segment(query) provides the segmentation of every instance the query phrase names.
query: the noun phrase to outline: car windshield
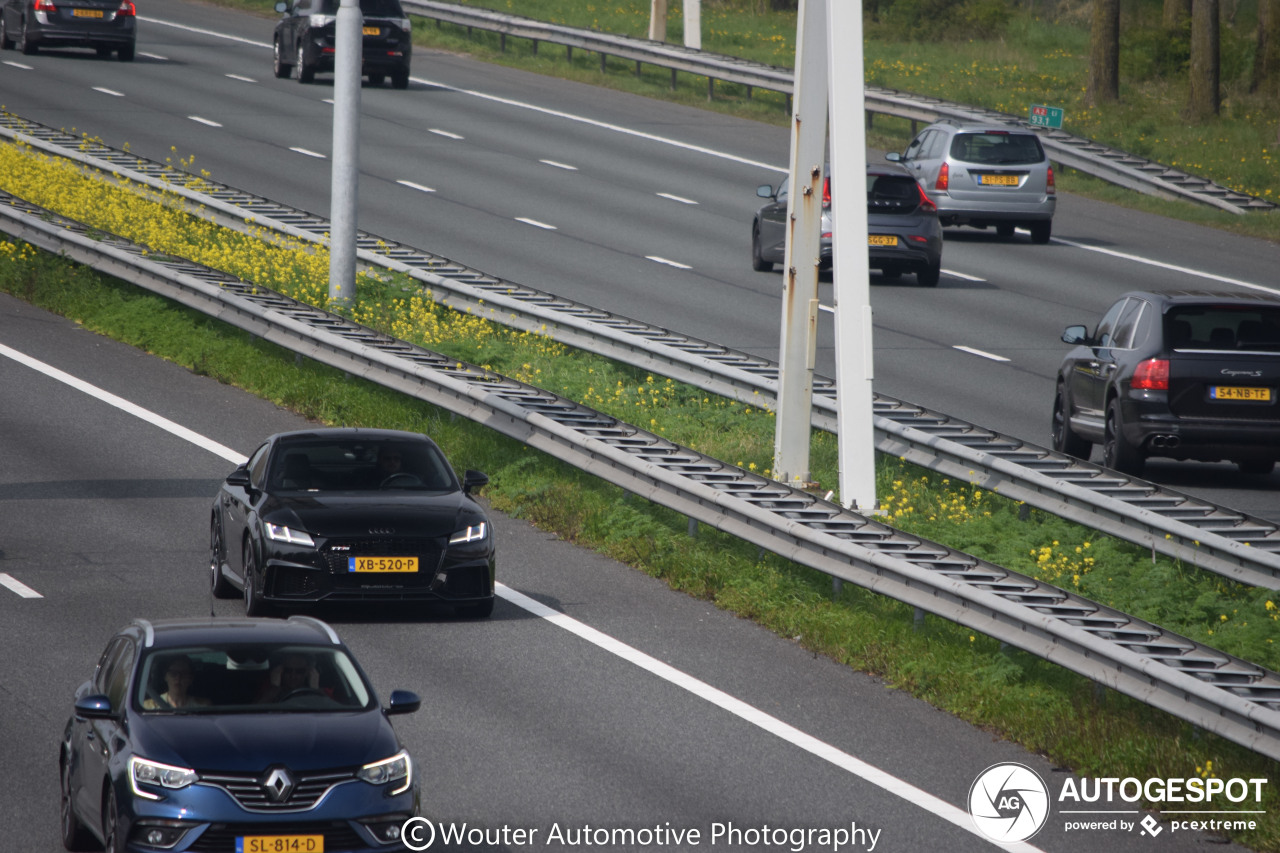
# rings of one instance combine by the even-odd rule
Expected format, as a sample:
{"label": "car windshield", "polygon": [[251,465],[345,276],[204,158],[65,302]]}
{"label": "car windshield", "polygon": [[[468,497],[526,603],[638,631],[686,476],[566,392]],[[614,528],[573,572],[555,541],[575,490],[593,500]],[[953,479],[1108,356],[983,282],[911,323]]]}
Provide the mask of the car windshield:
{"label": "car windshield", "polygon": [[302,713],[351,711],[372,708],[374,695],[349,656],[339,648],[310,646],[257,644],[249,645],[207,645],[155,650],[141,660],[134,699],[136,708],[149,712],[175,714],[246,712]]}
{"label": "car windshield", "polygon": [[956,135],[951,144],[951,156],[961,161],[985,165],[1029,165],[1044,162],[1044,153],[1037,136],[1025,133],[1017,134],[1002,132],[986,132],[982,133],[961,133]]}
{"label": "car windshield", "polygon": [[447,461],[434,445],[421,441],[358,438],[354,439],[293,441],[276,447],[267,478],[270,489],[286,491],[366,491],[388,489],[406,489],[437,492],[457,490],[456,479]]}
{"label": "car windshield", "polygon": [[1166,312],[1164,319],[1165,339],[1172,350],[1239,350],[1280,352],[1280,306],[1273,307],[1196,305],[1192,306],[1175,306]]}

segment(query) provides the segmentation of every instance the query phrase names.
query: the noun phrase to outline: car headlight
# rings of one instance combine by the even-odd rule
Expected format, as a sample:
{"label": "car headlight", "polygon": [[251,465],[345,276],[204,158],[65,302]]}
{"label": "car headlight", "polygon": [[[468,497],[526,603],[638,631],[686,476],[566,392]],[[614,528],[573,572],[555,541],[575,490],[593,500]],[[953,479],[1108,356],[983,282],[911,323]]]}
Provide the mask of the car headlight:
{"label": "car headlight", "polygon": [[314,547],[315,543],[310,535],[304,531],[264,521],[263,525],[266,536],[272,540],[285,542],[290,544]]}
{"label": "car headlight", "polygon": [[450,545],[471,543],[485,540],[488,535],[488,526],[486,522],[481,522],[477,524],[470,525],[464,529],[456,532],[450,537],[449,542]]}
{"label": "car headlight", "polygon": [[356,774],[358,778],[371,784],[378,785],[399,782],[403,783],[389,793],[398,794],[408,790],[412,782],[412,763],[407,751],[403,750],[390,758],[364,765]]}
{"label": "car headlight", "polygon": [[157,795],[140,789],[138,785],[147,785],[173,789],[179,789],[189,786],[198,780],[198,776],[194,770],[160,763],[134,756],[129,759],[129,768],[131,787],[135,795],[146,799],[157,800],[161,798]]}

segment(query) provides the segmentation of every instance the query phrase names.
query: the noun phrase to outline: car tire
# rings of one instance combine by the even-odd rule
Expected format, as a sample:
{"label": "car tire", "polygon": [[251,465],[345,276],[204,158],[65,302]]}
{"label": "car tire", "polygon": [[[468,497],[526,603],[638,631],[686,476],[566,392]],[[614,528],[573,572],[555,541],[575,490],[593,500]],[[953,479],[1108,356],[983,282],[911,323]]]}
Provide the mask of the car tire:
{"label": "car tire", "polygon": [[916,279],[917,285],[925,287],[936,287],[939,283],[941,271],[940,260],[930,266],[916,271]]}
{"label": "car tire", "polygon": [[3,19],[3,15],[0,13],[0,49],[5,50],[12,50],[16,45],[15,41],[9,37],[8,31]]}
{"label": "car tire", "polygon": [[301,83],[308,84],[314,80],[315,72],[314,68],[305,62],[305,52],[304,45],[299,44],[296,55],[296,59],[295,68],[297,80]]}
{"label": "car tire", "polygon": [[762,248],[760,242],[760,236],[759,223],[753,224],[752,235],[752,269],[759,272],[768,272],[774,270],[774,263],[763,259],[762,254]]}
{"label": "car tire", "polygon": [[1112,398],[1107,408],[1103,449],[1104,465],[1119,472],[1135,476],[1141,475],[1145,462],[1142,452],[1127,440],[1123,433],[1120,402],[1118,398]]}
{"label": "car tire", "polygon": [[70,789],[69,766],[65,757],[62,763],[60,809],[60,818],[62,842],[67,851],[86,851],[96,849],[98,845],[88,828],[81,822],[75,813]]}
{"label": "car tire", "polygon": [[273,40],[273,70],[274,76],[278,79],[285,79],[290,77],[292,72],[293,66],[284,61],[282,49],[279,39]]}
{"label": "car tire", "polygon": [[29,28],[24,20],[21,42],[21,49],[24,55],[35,55],[38,51],[38,44],[30,38]]}
{"label": "car tire", "polygon": [[103,827],[104,849],[105,853],[126,853],[126,839],[119,820],[119,810],[117,798],[114,788],[108,780],[108,791],[103,810]]}
{"label": "car tire", "polygon": [[132,62],[135,57],[135,45],[131,44],[118,49],[117,54],[118,61],[123,62]]}
{"label": "car tire", "polygon": [[224,554],[224,544],[220,519],[215,515],[211,521],[210,560],[210,572],[211,592],[214,597],[224,599],[234,597],[237,592],[221,571]]}
{"label": "car tire", "polygon": [[256,577],[256,562],[251,541],[246,538],[243,548],[242,568],[244,580],[243,591],[246,617],[259,617],[268,615],[268,606],[263,600],[262,594]]}
{"label": "car tire", "polygon": [[1047,244],[1050,240],[1052,229],[1052,220],[1041,220],[1032,222],[1029,226],[1032,244]]}
{"label": "car tire", "polygon": [[408,69],[394,71],[391,76],[391,81],[393,89],[402,90],[407,89],[409,84],[409,73]]}
{"label": "car tire", "polygon": [[1068,418],[1068,410],[1065,385],[1059,383],[1054,403],[1051,429],[1052,447],[1055,451],[1066,454],[1075,458],[1087,461],[1091,453],[1092,443],[1080,437],[1071,429]]}
{"label": "car tire", "polygon": [[1236,462],[1239,471],[1243,474],[1265,476],[1271,474],[1275,468],[1276,462],[1273,460],[1258,460],[1240,460]]}

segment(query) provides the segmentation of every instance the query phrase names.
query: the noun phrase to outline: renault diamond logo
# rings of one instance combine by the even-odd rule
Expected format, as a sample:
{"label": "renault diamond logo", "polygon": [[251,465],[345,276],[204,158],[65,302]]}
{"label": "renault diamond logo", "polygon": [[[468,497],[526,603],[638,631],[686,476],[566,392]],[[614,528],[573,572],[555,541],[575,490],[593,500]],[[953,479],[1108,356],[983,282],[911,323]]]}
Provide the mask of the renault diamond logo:
{"label": "renault diamond logo", "polygon": [[261,784],[268,798],[277,803],[286,801],[294,790],[296,783],[286,769],[277,767],[272,769]]}

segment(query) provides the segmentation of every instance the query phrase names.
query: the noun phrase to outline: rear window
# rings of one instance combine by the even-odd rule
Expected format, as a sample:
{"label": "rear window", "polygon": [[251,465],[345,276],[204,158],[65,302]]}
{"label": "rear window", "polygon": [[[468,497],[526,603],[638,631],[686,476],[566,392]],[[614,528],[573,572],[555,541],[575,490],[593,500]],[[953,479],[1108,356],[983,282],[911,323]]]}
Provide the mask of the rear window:
{"label": "rear window", "polygon": [[[366,16],[403,18],[404,14],[398,0],[360,0],[359,4],[362,14]],[[321,0],[318,12],[322,14],[336,15],[340,5],[340,0]]]}
{"label": "rear window", "polygon": [[906,175],[867,175],[867,197],[869,213],[908,213],[919,207],[920,195],[915,179]]}
{"label": "rear window", "polygon": [[967,162],[993,166],[1031,165],[1043,162],[1046,158],[1039,140],[1034,134],[994,132],[979,133],[960,133],[953,138],[950,153],[951,158]]}
{"label": "rear window", "polygon": [[1280,352],[1280,307],[1228,306],[1174,306],[1164,316],[1164,335],[1169,348],[1185,350],[1242,350]]}

